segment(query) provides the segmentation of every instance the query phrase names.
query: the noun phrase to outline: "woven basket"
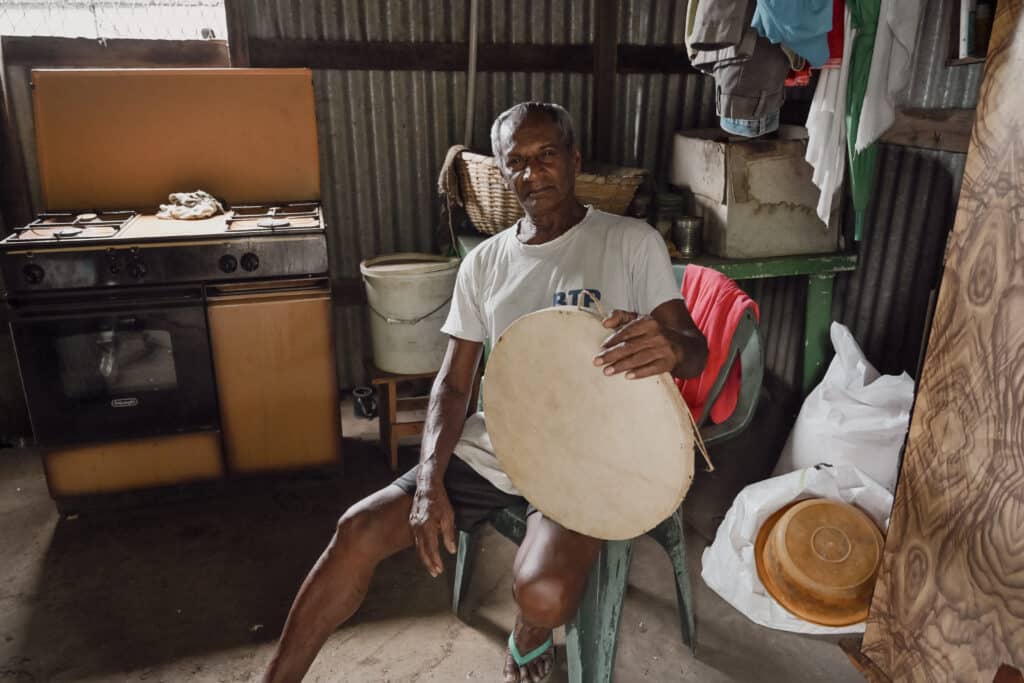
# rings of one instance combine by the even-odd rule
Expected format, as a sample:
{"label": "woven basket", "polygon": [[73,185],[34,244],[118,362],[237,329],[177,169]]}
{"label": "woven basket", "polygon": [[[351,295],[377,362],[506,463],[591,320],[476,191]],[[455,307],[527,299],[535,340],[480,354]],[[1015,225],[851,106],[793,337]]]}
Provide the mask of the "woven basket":
{"label": "woven basket", "polygon": [[[460,146],[450,148],[439,182],[440,191],[463,207],[476,229],[483,234],[493,235],[511,226],[524,214],[514,193],[506,188],[495,158],[471,152]],[[590,164],[576,178],[576,196],[583,204],[590,204],[606,212],[624,215],[638,187],[646,175],[645,169],[622,167],[604,164]]]}

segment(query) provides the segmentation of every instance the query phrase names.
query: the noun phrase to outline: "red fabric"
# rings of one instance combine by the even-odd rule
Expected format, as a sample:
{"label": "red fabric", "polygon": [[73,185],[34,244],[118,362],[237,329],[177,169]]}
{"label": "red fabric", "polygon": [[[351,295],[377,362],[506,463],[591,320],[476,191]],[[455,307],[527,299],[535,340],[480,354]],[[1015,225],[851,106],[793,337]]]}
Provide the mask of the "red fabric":
{"label": "red fabric", "polygon": [[844,42],[844,20],[845,0],[834,0],[833,5],[833,19],[831,31],[827,35],[827,39],[829,50],[829,59],[823,68],[836,68],[841,66]]}
{"label": "red fabric", "polygon": [[811,67],[808,65],[798,71],[790,70],[783,84],[787,87],[793,87],[809,85],[811,78]]}
{"label": "red fabric", "polygon": [[[698,377],[685,380],[675,380],[695,419],[699,419],[710,392],[722,366],[727,359],[734,332],[744,312],[751,308],[759,321],[759,308],[756,302],[748,296],[728,277],[712,269],[688,264],[684,272],[682,291],[692,318],[708,341],[709,351],[706,367]],[[741,376],[740,359],[737,358],[723,387],[710,412],[710,418],[713,423],[720,424],[730,417],[735,410],[739,394]]]}

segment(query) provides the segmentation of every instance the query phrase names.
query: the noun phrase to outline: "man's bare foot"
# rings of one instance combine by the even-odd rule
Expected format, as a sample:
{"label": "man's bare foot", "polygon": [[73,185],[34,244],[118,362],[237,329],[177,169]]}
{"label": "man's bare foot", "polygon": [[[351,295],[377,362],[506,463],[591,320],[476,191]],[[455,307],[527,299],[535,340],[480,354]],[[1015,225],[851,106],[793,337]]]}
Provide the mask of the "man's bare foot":
{"label": "man's bare foot", "polygon": [[[534,660],[521,668],[516,664],[511,652],[507,653],[504,671],[504,683],[539,683],[547,678],[553,668],[555,647],[552,645],[549,649]],[[525,655],[543,644],[552,634],[551,629],[537,628],[531,627],[523,622],[521,615],[518,615],[514,631],[515,643],[520,654]]]}

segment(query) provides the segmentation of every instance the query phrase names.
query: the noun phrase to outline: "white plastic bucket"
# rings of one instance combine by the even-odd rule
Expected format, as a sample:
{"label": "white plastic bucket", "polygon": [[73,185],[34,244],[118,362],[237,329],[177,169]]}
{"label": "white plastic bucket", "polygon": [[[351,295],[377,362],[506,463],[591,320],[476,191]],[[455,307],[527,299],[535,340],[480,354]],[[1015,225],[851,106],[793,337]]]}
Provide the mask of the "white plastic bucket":
{"label": "white plastic bucket", "polygon": [[397,253],[363,261],[360,265],[370,310],[370,325],[374,363],[379,369],[396,374],[411,374],[435,372],[440,369],[448,339],[440,330],[448,314],[458,268],[459,259],[429,254],[413,253]]}

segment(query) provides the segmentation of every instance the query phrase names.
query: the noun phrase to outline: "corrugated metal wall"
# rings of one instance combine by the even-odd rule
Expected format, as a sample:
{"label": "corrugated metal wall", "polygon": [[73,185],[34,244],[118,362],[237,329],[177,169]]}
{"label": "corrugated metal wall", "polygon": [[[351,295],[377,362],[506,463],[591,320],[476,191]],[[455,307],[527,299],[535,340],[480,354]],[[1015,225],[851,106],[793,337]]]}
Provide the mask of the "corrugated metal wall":
{"label": "corrugated metal wall", "polygon": [[[335,277],[357,277],[359,261],[384,252],[432,249],[440,226],[434,183],[448,147],[459,142],[464,127],[466,78],[463,73],[337,71],[322,70],[315,73],[325,212],[331,227],[331,259]],[[257,0],[248,11],[251,38],[334,39],[377,41],[466,41],[469,6],[467,0],[319,2],[293,0]],[[671,133],[677,128],[714,124],[713,82],[704,76],[660,75],[630,76],[619,78],[616,117],[615,163],[646,167],[662,178],[669,160]],[[560,102],[574,115],[580,141],[591,139],[592,76],[585,74],[529,73],[479,73],[476,86],[472,148],[489,153],[489,128],[496,115],[519,100],[536,99]],[[478,34],[481,42],[551,44],[590,44],[594,29],[592,0],[481,1]],[[621,22],[623,43],[654,44],[682,41],[682,17],[675,2],[630,0],[624,4]],[[363,380],[362,359],[369,355],[366,313],[360,308],[338,308],[338,338],[341,380],[346,386]]]}
{"label": "corrugated metal wall", "polygon": [[[857,271],[837,277],[834,318],[849,326],[870,361],[885,373],[916,372],[930,292],[939,284],[946,239],[953,223],[966,155],[882,145],[873,198],[860,250],[861,258]],[[952,0],[931,0],[925,12],[911,85],[900,106],[928,108],[973,108],[976,104],[984,65],[947,66],[950,49],[950,23],[957,4]]]}
{"label": "corrugated metal wall", "polygon": [[[466,76],[460,73],[352,71],[318,70],[314,78],[318,109],[324,211],[330,227],[329,239],[333,277],[340,278],[359,277],[359,261],[384,253],[435,250],[441,226],[435,181],[449,146],[460,142],[464,124]],[[588,136],[592,78],[584,74],[561,74],[479,73],[474,121],[474,149],[489,151],[489,125],[497,113],[523,99],[561,100],[576,114],[581,136]],[[337,332],[341,381],[346,387],[363,381],[363,357],[369,357],[367,319],[363,308],[339,308]]]}
{"label": "corrugated metal wall", "polygon": [[[357,277],[359,261],[384,252],[433,249],[440,224],[434,182],[448,146],[461,142],[467,78],[458,72],[315,71],[325,213],[330,226],[331,260],[335,278]],[[878,192],[870,210],[859,271],[838,278],[834,317],[850,325],[872,361],[887,372],[914,368],[928,294],[937,280],[945,236],[949,229],[962,174],[963,156],[886,146],[880,158]],[[339,3],[328,0],[252,0],[247,11],[252,38],[336,39],[376,41],[465,41],[467,34],[469,0],[361,0]],[[701,75],[627,74],[618,77],[612,162],[645,167],[662,183],[669,164],[671,132],[678,129],[714,125],[714,83]],[[481,42],[588,44],[594,39],[594,0],[498,0],[481,2],[479,34]],[[562,102],[575,116],[582,142],[590,139],[592,77],[582,74],[482,73],[478,75],[472,147],[487,152],[490,123],[498,112],[524,98]],[[914,80],[903,105],[929,107],[970,107],[975,103],[982,67],[945,67],[952,0],[931,0],[923,27]],[[799,386],[806,290],[802,277],[750,283],[750,290],[761,303],[769,374],[787,391]],[[683,4],[672,0],[623,0],[620,41],[629,44],[682,44]],[[369,355],[366,313],[361,307],[339,307],[337,320],[341,383],[348,386],[363,381],[362,359]],[[31,117],[27,72],[10,68],[7,74],[14,97],[19,136],[29,164],[33,169]]]}

